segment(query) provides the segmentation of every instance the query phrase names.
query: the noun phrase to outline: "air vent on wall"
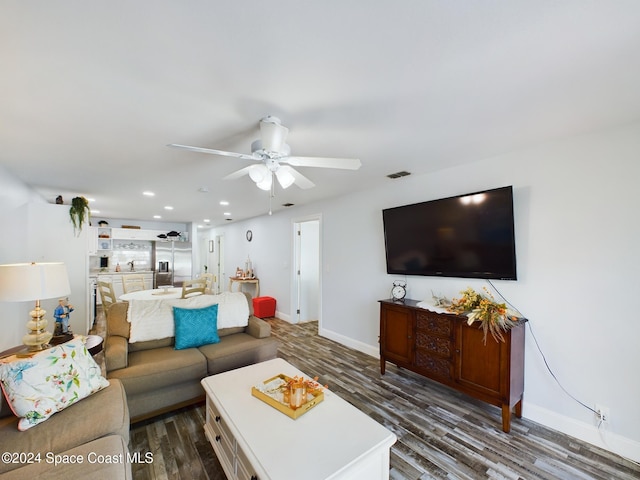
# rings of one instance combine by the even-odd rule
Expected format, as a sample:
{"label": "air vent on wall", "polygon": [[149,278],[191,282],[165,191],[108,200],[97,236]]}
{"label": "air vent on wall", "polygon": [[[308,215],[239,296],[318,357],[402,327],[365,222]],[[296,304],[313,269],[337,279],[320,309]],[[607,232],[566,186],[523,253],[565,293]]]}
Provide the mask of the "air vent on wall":
{"label": "air vent on wall", "polygon": [[404,177],[409,175],[412,173],[405,171],[401,171],[387,175],[388,178],[393,179]]}
{"label": "air vent on wall", "polygon": [[292,203],[285,203],[281,205],[284,207],[290,207],[295,205]]}

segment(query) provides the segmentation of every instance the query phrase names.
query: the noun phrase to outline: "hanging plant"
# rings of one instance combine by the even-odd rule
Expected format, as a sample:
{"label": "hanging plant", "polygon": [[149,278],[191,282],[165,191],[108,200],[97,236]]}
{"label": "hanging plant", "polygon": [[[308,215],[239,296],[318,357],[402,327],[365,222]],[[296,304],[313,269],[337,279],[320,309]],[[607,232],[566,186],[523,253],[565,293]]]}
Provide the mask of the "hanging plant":
{"label": "hanging plant", "polygon": [[71,206],[69,212],[70,218],[73,225],[75,234],[79,235],[82,229],[83,224],[89,220],[90,216],[90,211],[89,204],[88,200],[84,197],[76,197],[72,199]]}

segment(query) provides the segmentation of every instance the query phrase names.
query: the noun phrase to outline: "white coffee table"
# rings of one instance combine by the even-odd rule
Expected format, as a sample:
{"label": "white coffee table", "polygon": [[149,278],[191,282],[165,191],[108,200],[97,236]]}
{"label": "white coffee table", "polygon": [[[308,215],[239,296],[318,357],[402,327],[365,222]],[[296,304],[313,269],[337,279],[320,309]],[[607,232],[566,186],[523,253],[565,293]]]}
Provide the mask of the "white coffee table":
{"label": "white coffee table", "polygon": [[324,392],[325,400],[297,419],[292,419],[251,394],[251,387],[280,373],[292,377],[298,375],[310,378],[323,372],[303,373],[282,359],[278,358],[202,379],[207,399],[207,416],[205,432],[226,474],[229,479],[280,480],[360,479],[368,480],[389,478],[389,461],[390,447],[396,442],[396,435],[332,392],[330,388]]}

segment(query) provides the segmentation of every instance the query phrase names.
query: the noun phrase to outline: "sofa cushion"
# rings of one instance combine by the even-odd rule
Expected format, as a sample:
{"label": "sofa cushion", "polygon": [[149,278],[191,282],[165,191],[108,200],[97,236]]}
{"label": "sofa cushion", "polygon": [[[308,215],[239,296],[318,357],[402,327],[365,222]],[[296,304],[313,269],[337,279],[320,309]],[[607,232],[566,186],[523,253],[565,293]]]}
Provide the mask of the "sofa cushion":
{"label": "sofa cushion", "polygon": [[[47,452],[60,453],[80,445],[105,436],[113,434],[121,436],[126,444],[129,440],[129,427],[130,419],[125,392],[122,384],[117,380],[111,380],[108,387],[54,415],[50,419],[43,423],[25,431],[18,431],[17,426],[18,421],[17,417],[9,417],[0,419],[0,451],[7,452],[39,452],[43,455]],[[0,473],[11,470],[21,465],[0,463]]]}
{"label": "sofa cushion", "polygon": [[[71,478],[88,478],[95,480],[132,479],[131,464],[129,460],[127,445],[122,437],[115,435],[110,435],[54,455],[65,455],[69,458],[82,459],[82,463],[61,462],[55,466],[51,463],[57,458],[50,453],[48,457],[43,456],[41,463],[33,463],[3,474],[1,480],[23,480],[27,478],[45,478],[49,480],[67,480]],[[102,457],[111,461],[101,461]],[[52,460],[47,462],[47,457]]]}
{"label": "sofa cushion", "polygon": [[214,304],[207,307],[189,309],[174,307],[175,335],[175,350],[197,347],[212,343],[217,343],[220,341],[217,330],[217,324],[218,304]]}
{"label": "sofa cushion", "polygon": [[157,349],[129,352],[127,368],[116,370],[109,372],[109,378],[119,378],[123,383],[126,391],[129,396],[151,391],[168,386],[175,385],[191,380],[199,382],[207,373],[205,357],[195,348],[180,350],[176,350],[172,347],[162,347]]}
{"label": "sofa cushion", "polygon": [[207,370],[209,375],[211,375],[271,359],[277,356],[278,341],[274,337],[258,339],[246,333],[236,333],[238,334],[225,336],[220,338],[220,343],[201,346],[199,349],[207,360]]}
{"label": "sofa cushion", "polygon": [[54,414],[107,386],[108,382],[101,374],[100,368],[89,353],[80,339],[75,339],[68,342],[38,353],[28,358],[7,357],[0,364],[0,379],[5,396],[15,414],[21,418],[18,424],[19,430],[26,430],[46,420]]}
{"label": "sofa cushion", "polygon": [[0,418],[8,417],[10,416],[14,416],[14,415],[9,405],[4,397],[4,395],[0,394]]}
{"label": "sofa cushion", "polygon": [[106,317],[107,332],[107,336],[120,336],[128,339],[130,335],[130,325],[127,320],[128,302],[116,302],[109,307]]}

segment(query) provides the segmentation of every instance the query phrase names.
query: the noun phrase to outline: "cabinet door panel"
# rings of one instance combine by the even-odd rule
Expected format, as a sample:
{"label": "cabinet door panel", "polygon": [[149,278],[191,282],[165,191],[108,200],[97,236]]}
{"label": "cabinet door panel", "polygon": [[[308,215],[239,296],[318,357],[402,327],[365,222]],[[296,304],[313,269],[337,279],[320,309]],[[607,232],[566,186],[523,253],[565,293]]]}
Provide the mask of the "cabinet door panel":
{"label": "cabinet door panel", "polygon": [[[489,333],[485,346],[483,339],[483,331],[476,326],[461,325],[459,332],[459,345],[458,380],[461,384],[480,391],[499,396],[501,389],[501,366],[505,363],[502,357],[505,344],[496,342]],[[508,335],[505,335],[504,339],[508,341]]]}
{"label": "cabinet door panel", "polygon": [[381,347],[385,357],[392,361],[396,361],[410,363],[412,359],[413,329],[413,324],[411,311],[405,309],[385,308],[382,315]]}

